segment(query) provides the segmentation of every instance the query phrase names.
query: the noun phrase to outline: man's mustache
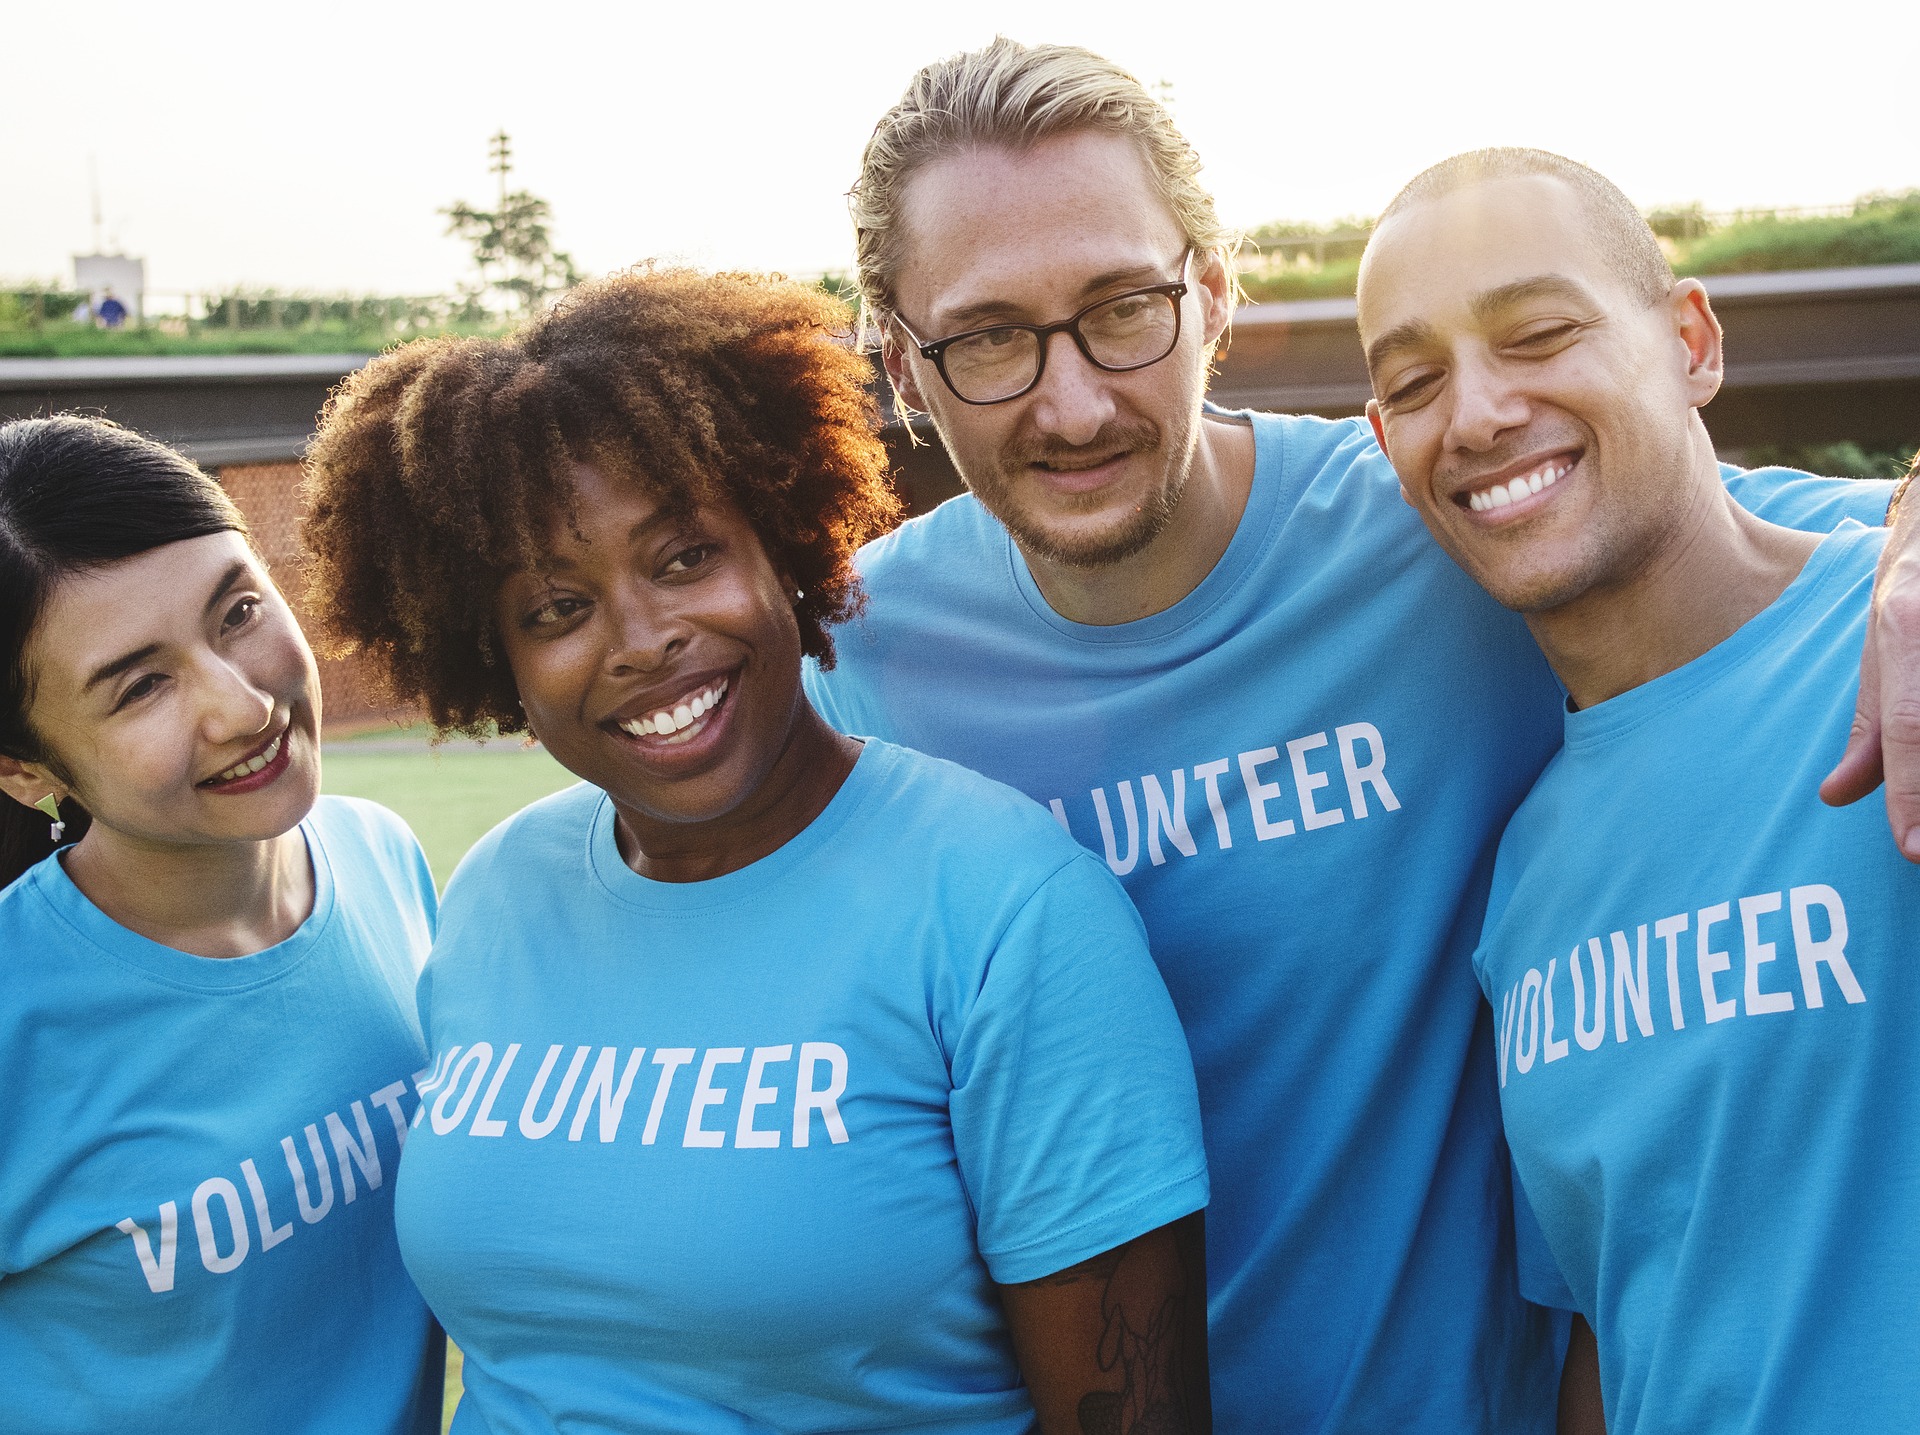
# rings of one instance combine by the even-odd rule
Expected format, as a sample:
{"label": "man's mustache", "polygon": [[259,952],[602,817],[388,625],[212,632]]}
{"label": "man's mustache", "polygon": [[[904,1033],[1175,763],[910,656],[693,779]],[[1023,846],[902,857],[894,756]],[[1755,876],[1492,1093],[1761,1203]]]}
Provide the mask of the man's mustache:
{"label": "man's mustache", "polygon": [[1059,464],[1096,459],[1103,460],[1123,454],[1148,453],[1161,447],[1161,435],[1153,424],[1137,421],[1115,421],[1103,426],[1090,441],[1082,444],[1069,444],[1056,439],[1040,439],[1018,443],[1006,453],[1004,461],[1008,469],[1037,463]]}

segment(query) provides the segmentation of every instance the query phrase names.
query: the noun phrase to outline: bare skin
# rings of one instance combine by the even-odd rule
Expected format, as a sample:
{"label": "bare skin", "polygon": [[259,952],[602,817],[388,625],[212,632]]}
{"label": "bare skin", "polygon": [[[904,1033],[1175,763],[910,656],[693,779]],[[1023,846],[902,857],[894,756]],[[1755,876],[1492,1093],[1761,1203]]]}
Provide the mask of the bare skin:
{"label": "bare skin", "polygon": [[1044,1435],[1190,1435],[1212,1429],[1206,1358],[1206,1297],[1203,1213],[1196,1213],[1040,1281],[999,1287],[1017,1352],[1035,1402]]}
{"label": "bare skin", "polygon": [[[930,414],[959,471],[982,503],[1008,526],[1050,606],[1069,620],[1102,626],[1132,621],[1169,608],[1194,589],[1227,551],[1251,490],[1255,449],[1249,427],[1201,415],[1208,356],[1231,316],[1228,272],[1219,253],[1195,254],[1178,347],[1158,364],[1118,375],[1093,367],[1064,333],[1053,337],[1040,384],[1024,397],[986,406],[964,404],[949,391],[935,368],[890,324],[883,356],[905,403]],[[1053,324],[1101,297],[1177,278],[1186,243],[1175,217],[1154,191],[1144,162],[1128,141],[1084,132],[1057,137],[1023,151],[971,150],[929,163],[908,186],[904,217],[912,236],[898,287],[901,314],[927,340],[996,321]]]}
{"label": "bare skin", "polygon": [[[1699,410],[1718,391],[1723,369],[1720,329],[1698,283],[1687,279],[1651,305],[1631,291],[1587,235],[1578,203],[1558,179],[1531,176],[1493,181],[1423,204],[1388,221],[1370,250],[1363,282],[1361,324],[1376,392],[1369,416],[1412,504],[1444,547],[1496,598],[1520,612],[1577,706],[1591,706],[1679,667],[1719,643],[1774,600],[1800,570],[1820,539],[1764,522],[1741,509],[1726,492]],[[1545,470],[1558,476],[1546,487],[1491,508],[1471,501],[1516,478]]]}
{"label": "bare skin", "polygon": [[[578,515],[556,523],[547,567],[511,577],[496,598],[497,629],[532,729],[560,764],[610,794],[623,856],[638,874],[660,881],[699,882],[737,870],[784,846],[821,812],[852,770],[860,744],[833,731],[811,708],[800,685],[801,653],[792,582],[774,568],[749,523],[730,507],[676,514],[640,481],[581,464],[574,469]],[[719,705],[674,735],[636,734],[623,728],[725,686]]]}
{"label": "bare skin", "polygon": [[1597,1344],[1592,1330],[1583,1317],[1575,1315],[1572,1320],[1571,1334],[1561,1382],[1558,1410],[1558,1435],[1607,1435],[1601,1391]]}
{"label": "bare skin", "polygon": [[[79,801],[93,817],[87,833],[62,857],[68,874],[86,897],[122,926],[174,949],[213,959],[256,953],[290,937],[311,911],[315,891],[310,859],[297,825],[311,808],[318,790],[319,688],[311,654],[285,602],[240,534],[222,533],[174,543],[65,581],[54,590],[26,654],[35,689],[28,719],[53,758],[39,764],[0,756],[0,790],[29,807],[46,795]],[[255,772],[222,780],[222,773],[270,751],[274,759]]]}

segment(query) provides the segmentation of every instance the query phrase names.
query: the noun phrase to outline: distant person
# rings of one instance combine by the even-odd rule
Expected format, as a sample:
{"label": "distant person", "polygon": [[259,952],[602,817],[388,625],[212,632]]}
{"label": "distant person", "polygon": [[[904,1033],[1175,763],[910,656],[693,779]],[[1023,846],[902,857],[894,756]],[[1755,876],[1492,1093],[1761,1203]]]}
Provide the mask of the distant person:
{"label": "distant person", "polygon": [[[1526,622],[1567,690],[1563,745],[1503,834],[1475,968],[1492,1007],[1505,1131],[1551,1259],[1522,1265],[1529,1298],[1576,1311],[1597,1338],[1598,1384],[1613,1435],[1911,1430],[1920,1404],[1920,1159],[1920,1072],[1911,1037],[1920,1016],[1920,873],[1889,844],[1879,813],[1821,804],[1820,777],[1848,742],[1857,669],[1885,530],[1847,523],[1825,539],[1762,521],[1730,499],[1699,412],[1722,382],[1721,332],[1699,282],[1675,280],[1650,230],[1620,191],[1589,169],[1541,151],[1508,149],[1461,154],[1415,177],[1383,215],[1361,267],[1359,315],[1376,397],[1368,412],[1408,499],[1459,565]],[[1569,1374],[1571,1388],[1594,1388],[1592,1343],[1582,1329]]]}
{"label": "distant person", "polygon": [[434,1063],[402,1173],[399,1218],[405,1260],[465,1358],[460,1434],[572,1430],[1029,1432],[1208,1431],[1202,1216],[1207,1184],[1190,1060],[1134,911],[1112,877],[1026,798],[953,765],[831,731],[801,691],[802,655],[832,663],[831,625],[860,606],[852,553],[896,517],[864,363],[847,344],[845,310],[817,289],[776,280],[658,270],[584,286],[509,340],[422,341],[374,361],[339,390],[312,450],[311,597],[327,620],[444,730],[530,732],[583,784],[532,806],[485,837],[454,874],[419,999]]}
{"label": "distant person", "polygon": [[108,288],[97,310],[98,321],[101,326],[112,331],[123,327],[128,317],[128,309],[114,294],[111,288]]}
{"label": "distant person", "polygon": [[[874,129],[853,198],[861,287],[902,402],[929,415],[969,492],[869,546],[858,560],[870,606],[835,635],[839,666],[809,677],[815,703],[843,731],[907,744],[974,768],[1034,796],[1119,876],[1136,902],[1194,1052],[1216,1198],[1208,1213],[1214,1393],[1223,1431],[1534,1433],[1551,1424],[1561,1366],[1547,1319],[1518,1298],[1491,1025],[1470,961],[1497,833],[1560,741],[1559,692],[1521,623],[1478,591],[1427,538],[1364,421],[1228,412],[1203,404],[1209,368],[1234,312],[1233,240],[1199,178],[1200,159],[1136,78],[1086,50],[1004,41],[927,66]],[[1887,489],[1771,472],[1731,476],[1738,499],[1812,528],[1884,510]]]}
{"label": "distant person", "polygon": [[439,1429],[443,1345],[400,1260],[392,1222],[394,1179],[424,1052],[411,992],[434,927],[435,896],[421,851],[399,819],[371,803],[318,797],[320,712],[315,665],[305,640],[221,487],[175,452],[102,421],[59,416],[0,425],[0,793],[0,947],[7,983],[0,1018],[0,1425],[5,1435],[258,1435],[265,1431],[431,1435]]}

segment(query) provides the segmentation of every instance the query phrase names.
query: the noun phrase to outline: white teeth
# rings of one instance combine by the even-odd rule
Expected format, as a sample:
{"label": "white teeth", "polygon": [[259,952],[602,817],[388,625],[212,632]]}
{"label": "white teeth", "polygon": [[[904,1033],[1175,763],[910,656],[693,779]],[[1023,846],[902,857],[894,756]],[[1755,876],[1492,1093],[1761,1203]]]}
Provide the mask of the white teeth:
{"label": "white teeth", "polygon": [[275,739],[264,751],[218,774],[215,781],[232,781],[258,772],[277,758],[285,734]]}
{"label": "white teeth", "polygon": [[670,709],[663,709],[647,717],[629,720],[619,725],[632,736],[657,736],[673,740],[718,707],[729,687],[724,680]]}
{"label": "white teeth", "polygon": [[1472,511],[1482,512],[1512,504],[1538,493],[1557,482],[1572,467],[1549,464],[1527,475],[1468,494],[1468,505]]}

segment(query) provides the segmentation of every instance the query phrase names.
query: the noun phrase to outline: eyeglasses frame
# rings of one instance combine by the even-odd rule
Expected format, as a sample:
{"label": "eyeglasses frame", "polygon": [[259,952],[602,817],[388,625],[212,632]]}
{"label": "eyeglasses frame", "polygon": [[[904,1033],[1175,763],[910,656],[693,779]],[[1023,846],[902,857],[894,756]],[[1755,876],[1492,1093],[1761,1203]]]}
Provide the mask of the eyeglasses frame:
{"label": "eyeglasses frame", "polygon": [[[1194,250],[1190,244],[1183,252],[1179,280],[1134,289],[1095,300],[1064,321],[1049,325],[1002,323],[983,326],[929,342],[921,339],[897,312],[891,316],[923,357],[933,363],[947,389],[962,403],[982,407],[1014,401],[1034,391],[1044,376],[1052,336],[1066,332],[1089,364],[1106,373],[1134,372],[1164,361],[1178,345],[1183,325],[1182,302],[1190,290],[1190,267]],[[1166,295],[1174,301],[1175,329],[1167,351],[1152,360],[1124,366],[1108,365],[1095,358],[1078,325],[1090,312],[1119,300],[1146,295]],[[960,393],[946,371],[945,352],[951,344],[989,332],[1010,329],[1035,334],[1039,354],[1033,379],[1017,392],[989,400],[973,400]]]}

